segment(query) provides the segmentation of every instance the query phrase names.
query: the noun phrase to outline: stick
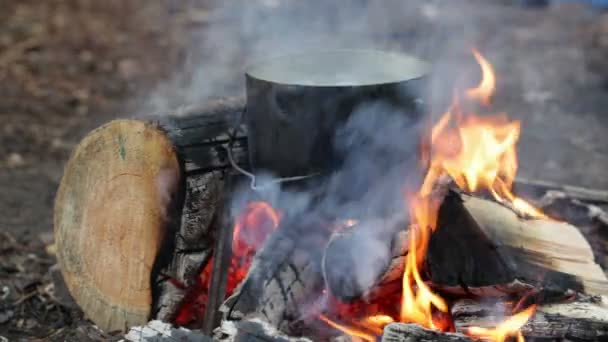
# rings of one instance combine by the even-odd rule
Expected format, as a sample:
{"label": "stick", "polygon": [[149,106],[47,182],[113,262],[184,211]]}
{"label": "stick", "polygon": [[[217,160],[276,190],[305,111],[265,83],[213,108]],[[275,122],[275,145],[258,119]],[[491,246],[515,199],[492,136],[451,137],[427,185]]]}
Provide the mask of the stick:
{"label": "stick", "polygon": [[[203,326],[203,331],[209,335],[212,333],[214,328],[220,323],[221,315],[219,311],[220,306],[225,299],[228,272],[225,271],[229,269],[232,253],[232,248],[233,226],[226,210],[221,216],[219,225],[220,229],[214,255],[214,259],[208,299]],[[231,198],[227,195],[223,199],[223,207],[227,207]],[[230,190],[233,182],[229,180],[227,186]],[[225,194],[230,194],[230,191],[225,191]]]}

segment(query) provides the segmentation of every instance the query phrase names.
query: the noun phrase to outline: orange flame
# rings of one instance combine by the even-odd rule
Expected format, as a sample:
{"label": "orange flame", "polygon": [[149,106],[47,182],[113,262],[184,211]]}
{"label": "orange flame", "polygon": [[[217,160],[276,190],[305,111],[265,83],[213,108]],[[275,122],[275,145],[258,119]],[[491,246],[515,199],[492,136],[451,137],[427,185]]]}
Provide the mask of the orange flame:
{"label": "orange flame", "polygon": [[[538,218],[547,218],[543,213],[524,200],[516,197],[511,190],[518,166],[515,146],[520,134],[520,122],[508,119],[505,113],[496,115],[480,117],[472,113],[462,113],[457,96],[451,107],[433,128],[431,132],[432,151],[429,171],[424,180],[421,193],[428,194],[440,175],[446,173],[453,179],[460,188],[471,192],[483,189],[489,190],[497,201],[509,203],[519,212]],[[466,92],[469,99],[478,100],[487,105],[495,89],[495,77],[492,67],[475,49],[473,53],[482,68],[482,80],[478,87],[470,89]]]}
{"label": "orange flame", "polygon": [[[255,253],[269,234],[278,227],[282,215],[268,203],[260,201],[249,202],[236,219],[233,232],[233,252],[229,269],[225,296],[231,295],[240,282],[245,278]],[[194,320],[201,321],[207,304],[213,262],[211,258],[201,272],[192,292],[187,295],[176,316],[175,323],[179,325],[185,325]]]}
{"label": "orange flame", "polygon": [[238,217],[235,224],[233,234],[233,250],[238,251],[244,248],[258,248],[270,232],[278,227],[282,215],[268,203],[261,201],[254,201],[247,204],[246,208]]}
{"label": "orange flame", "polygon": [[496,82],[494,69],[488,61],[475,49],[473,49],[472,52],[476,60],[481,67],[482,75],[482,79],[478,87],[467,90],[466,94],[468,98],[473,99],[479,100],[483,104],[487,106],[490,105],[492,95],[494,94],[496,87]]}
{"label": "orange flame", "polygon": [[[473,113],[464,113],[461,108],[459,99],[456,95],[450,108],[441,118],[430,132],[431,147],[427,154],[423,156],[423,161],[429,163],[429,168],[418,193],[409,199],[412,222],[410,229],[409,249],[402,281],[403,288],[400,319],[404,322],[417,323],[427,328],[442,330],[450,329],[451,325],[434,320],[433,311],[448,312],[448,307],[445,301],[431,290],[423,281],[419,271],[427,251],[430,236],[436,228],[440,201],[433,195],[433,188],[444,174],[449,175],[460,188],[473,192],[482,189],[488,189],[497,201],[510,203],[515,209],[534,217],[546,217],[543,213],[525,201],[515,196],[511,191],[517,168],[517,162],[515,146],[520,134],[520,122],[510,120],[503,114],[480,118]],[[482,69],[482,79],[478,87],[467,90],[466,94],[468,98],[488,105],[496,88],[496,80],[492,66],[480,53],[474,50],[473,54]],[[479,330],[473,329],[473,333],[488,333],[489,338],[497,340],[505,336],[510,336],[524,324],[530,316],[526,311],[501,324],[496,330]]]}
{"label": "orange flame", "polygon": [[424,282],[419,272],[419,268],[425,256],[429,238],[432,231],[436,226],[436,217],[439,205],[438,201],[433,200],[429,195],[425,197],[418,195],[411,200],[412,208],[412,217],[416,225],[412,225],[410,229],[409,250],[406,259],[405,269],[402,281],[403,290],[401,304],[400,320],[404,322],[417,323],[425,327],[435,329],[441,330],[442,325],[436,324],[433,319],[433,308],[439,309],[442,312],[448,312],[448,307],[445,301],[440,297],[432,292],[430,288]]}
{"label": "orange flame", "polygon": [[336,323],[323,314],[319,314],[319,318],[327,324],[334,328],[339,330],[351,336],[355,340],[370,342],[376,342],[376,335],[372,333],[366,332],[364,330]]}
{"label": "orange flame", "polygon": [[510,317],[496,327],[492,329],[477,327],[471,327],[467,330],[467,334],[473,337],[477,338],[490,340],[496,342],[503,342],[510,337],[516,337],[518,342],[523,342],[524,338],[520,330],[523,325],[530,319],[535,312],[536,308],[536,305],[532,305],[526,309]]}

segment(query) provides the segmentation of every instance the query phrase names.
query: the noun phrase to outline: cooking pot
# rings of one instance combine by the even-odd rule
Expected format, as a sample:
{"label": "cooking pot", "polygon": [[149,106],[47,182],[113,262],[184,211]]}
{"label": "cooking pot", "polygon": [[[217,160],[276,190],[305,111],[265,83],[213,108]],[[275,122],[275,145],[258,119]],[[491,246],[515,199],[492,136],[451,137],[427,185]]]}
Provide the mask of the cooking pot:
{"label": "cooking pot", "polygon": [[317,173],[331,172],[341,164],[343,158],[332,142],[338,128],[346,122],[351,114],[361,106],[374,101],[383,101],[398,109],[395,115],[407,115],[413,124],[426,118],[421,94],[429,71],[429,64],[419,59],[403,54],[371,50],[330,50],[326,51],[314,51],[275,58],[251,66],[246,73],[247,110],[245,119],[248,135],[251,167],[256,171],[269,171],[280,177],[294,177]]}

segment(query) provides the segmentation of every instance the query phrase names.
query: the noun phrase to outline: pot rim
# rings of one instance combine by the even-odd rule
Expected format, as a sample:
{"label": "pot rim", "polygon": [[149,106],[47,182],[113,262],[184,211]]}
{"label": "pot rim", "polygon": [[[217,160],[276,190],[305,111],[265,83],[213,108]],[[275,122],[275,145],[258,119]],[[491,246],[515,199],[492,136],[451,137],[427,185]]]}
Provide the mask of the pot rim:
{"label": "pot rim", "polygon": [[[311,87],[345,87],[376,86],[386,84],[395,84],[422,78],[430,74],[430,63],[408,54],[378,50],[364,49],[327,49],[325,50],[313,50],[276,57],[250,65],[246,72],[247,77],[267,82],[285,85]],[[360,72],[359,76],[353,76]],[[327,66],[318,67],[323,64]]]}

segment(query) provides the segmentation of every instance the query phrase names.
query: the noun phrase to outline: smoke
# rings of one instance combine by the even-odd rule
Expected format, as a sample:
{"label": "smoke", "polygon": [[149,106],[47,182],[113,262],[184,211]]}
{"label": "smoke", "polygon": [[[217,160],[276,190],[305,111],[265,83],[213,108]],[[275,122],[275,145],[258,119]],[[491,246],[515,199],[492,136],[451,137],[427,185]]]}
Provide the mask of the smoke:
{"label": "smoke", "polygon": [[[337,1],[307,0],[218,1],[211,2],[205,27],[192,34],[185,61],[169,80],[161,84],[148,96],[142,110],[149,113],[174,112],[176,108],[204,103],[209,98],[244,94],[244,75],[248,65],[274,57],[304,51],[344,48],[369,49],[402,52],[436,63],[437,50],[446,41],[439,19],[441,4],[435,1],[412,1],[396,0],[382,1],[348,0]],[[257,190],[251,191],[249,180],[239,185],[232,197],[231,215],[234,219],[252,200],[265,200],[284,214],[284,221],[292,225],[297,217],[309,217],[314,221],[355,219],[366,223],[344,252],[344,257],[354,259],[363,255],[362,261],[343,271],[356,286],[363,287],[372,283],[380,272],[379,267],[390,259],[392,237],[397,230],[406,229],[407,215],[404,191],[414,192],[420,176],[417,153],[424,124],[412,112],[383,101],[370,101],[355,108],[347,122],[337,128],[332,147],[344,157],[342,166],[321,182],[303,188],[286,184],[272,183],[273,175],[256,174]],[[446,79],[433,74],[429,89],[421,89],[431,111],[441,107],[443,99],[427,96],[431,94],[445,94]],[[278,227],[289,235],[307,234],[301,228],[285,224]],[[309,249],[317,251],[311,262],[317,264],[321,262],[322,245]],[[442,75],[454,73],[461,68],[451,65],[440,70]],[[398,225],[385,222],[404,222]],[[319,298],[310,298],[310,304]]]}
{"label": "smoke", "polygon": [[[308,50],[346,48],[366,48],[403,52],[429,60],[434,66],[424,96],[429,115],[441,115],[445,110],[456,84],[471,86],[478,80],[479,74],[469,48],[482,46],[482,53],[498,65],[514,65],[513,69],[498,73],[523,82],[515,84],[516,92],[529,101],[540,101],[538,97],[551,98],[551,89],[544,89],[547,78],[529,63],[532,52],[512,51],[510,43],[499,31],[502,23],[496,14],[509,9],[492,7],[487,10],[476,8],[476,1],[416,1],[398,0],[376,1],[352,0],[330,1],[316,0],[298,1],[294,0],[226,1],[217,0],[211,3],[206,26],[194,34],[186,61],[169,81],[158,86],[144,106],[148,112],[166,112],[177,107],[203,103],[211,97],[244,94],[244,75],[248,65],[273,57]],[[334,147],[345,155],[344,164],[319,186],[302,189],[274,183],[252,192],[248,182],[240,186],[234,194],[231,210],[234,218],[251,199],[268,201],[288,217],[307,216],[368,220],[380,218],[408,222],[404,191],[415,191],[420,175],[416,152],[423,126],[408,115],[398,115],[400,110],[387,103],[375,101],[359,106],[336,132]],[[354,280],[363,284],[369,283],[374,259],[387,259],[387,229],[366,232],[353,244],[357,249],[344,250],[345,257],[354,253],[365,256],[367,263],[360,263],[357,268],[344,272],[354,272]],[[272,175],[258,175],[257,184],[271,184]],[[513,83],[505,82],[498,86],[503,86],[513,89]],[[528,114],[508,111],[515,115]]]}
{"label": "smoke", "polygon": [[[293,0],[254,0],[226,1],[214,0],[203,6],[209,9],[205,16],[206,25],[188,34],[189,44],[185,51],[186,58],[169,80],[158,85],[152,93],[147,95],[142,108],[144,112],[163,113],[178,107],[199,104],[210,98],[244,93],[244,74],[249,65],[277,56],[308,50],[344,48],[373,49],[403,51],[423,57],[429,54],[429,44],[433,44],[434,29],[429,18],[435,16],[434,1],[379,1],[357,0],[332,1],[314,0],[301,1]],[[187,17],[188,7],[180,8]]]}

